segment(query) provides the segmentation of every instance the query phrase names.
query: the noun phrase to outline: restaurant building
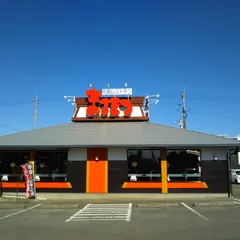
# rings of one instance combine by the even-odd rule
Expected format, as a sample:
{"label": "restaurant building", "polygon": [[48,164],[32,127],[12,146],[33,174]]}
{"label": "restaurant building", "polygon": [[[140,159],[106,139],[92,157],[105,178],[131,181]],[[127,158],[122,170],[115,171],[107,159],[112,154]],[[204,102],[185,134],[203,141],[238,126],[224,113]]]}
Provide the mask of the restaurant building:
{"label": "restaurant building", "polygon": [[75,105],[71,123],[17,133],[0,137],[0,169],[3,191],[25,191],[24,179],[20,166],[29,161],[34,163],[34,169],[37,192],[72,193],[197,193],[228,193],[227,151],[240,145],[239,141],[173,127],[166,126],[149,122],[148,105],[144,97],[122,96],[117,97],[111,96],[103,96],[101,91],[91,89],[86,92],[87,97],[79,98],[74,98]]}

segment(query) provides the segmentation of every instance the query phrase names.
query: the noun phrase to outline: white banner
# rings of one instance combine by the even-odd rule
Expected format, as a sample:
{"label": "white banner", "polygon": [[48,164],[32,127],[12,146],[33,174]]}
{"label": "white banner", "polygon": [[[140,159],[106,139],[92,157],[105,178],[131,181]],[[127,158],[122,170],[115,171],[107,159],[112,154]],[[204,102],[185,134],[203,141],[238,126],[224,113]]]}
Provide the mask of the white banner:
{"label": "white banner", "polygon": [[102,95],[105,96],[115,96],[124,95],[128,95],[126,96],[132,95],[132,88],[120,88],[116,89],[102,89]]}

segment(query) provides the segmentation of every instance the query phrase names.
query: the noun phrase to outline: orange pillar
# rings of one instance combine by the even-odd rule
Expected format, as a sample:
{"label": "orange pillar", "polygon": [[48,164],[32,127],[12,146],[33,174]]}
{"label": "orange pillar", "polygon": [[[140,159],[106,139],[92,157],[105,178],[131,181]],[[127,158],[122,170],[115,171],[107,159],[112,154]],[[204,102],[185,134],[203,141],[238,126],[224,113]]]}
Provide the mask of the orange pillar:
{"label": "orange pillar", "polygon": [[165,148],[161,148],[160,153],[161,151],[161,173],[162,189],[162,193],[166,194],[167,192],[168,194],[168,175],[167,171],[168,167],[167,160],[167,149]]}

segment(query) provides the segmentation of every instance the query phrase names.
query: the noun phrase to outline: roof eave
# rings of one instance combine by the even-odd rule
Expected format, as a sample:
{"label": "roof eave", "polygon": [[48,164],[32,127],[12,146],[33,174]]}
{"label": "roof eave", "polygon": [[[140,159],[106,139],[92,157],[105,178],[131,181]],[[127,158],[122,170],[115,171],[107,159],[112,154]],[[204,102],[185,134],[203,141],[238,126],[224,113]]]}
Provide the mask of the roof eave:
{"label": "roof eave", "polygon": [[78,145],[80,144],[72,145],[5,145],[7,146],[2,145],[0,146],[0,150],[15,149],[33,149],[42,148],[40,149],[47,148],[45,149],[54,148],[80,148],[99,147],[124,148],[128,148],[132,147],[134,148],[138,147],[153,148],[167,147],[168,148],[187,148],[185,147],[197,148],[201,147],[202,148],[207,147],[205,148],[214,147],[224,147],[228,148],[235,147],[239,147],[240,145],[240,144],[236,143],[226,144],[191,144],[187,143],[189,144],[121,144],[116,145],[112,144],[104,145]]}

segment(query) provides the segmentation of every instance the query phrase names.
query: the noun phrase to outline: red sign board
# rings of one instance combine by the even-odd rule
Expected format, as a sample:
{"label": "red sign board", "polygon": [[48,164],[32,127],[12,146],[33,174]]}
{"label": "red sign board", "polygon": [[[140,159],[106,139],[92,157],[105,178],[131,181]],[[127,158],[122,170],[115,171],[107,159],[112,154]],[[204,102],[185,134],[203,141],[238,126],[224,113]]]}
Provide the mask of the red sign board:
{"label": "red sign board", "polygon": [[130,117],[132,112],[132,105],[130,101],[126,99],[120,99],[115,96],[115,97],[108,99],[109,98],[104,98],[100,99],[102,95],[101,91],[99,91],[94,88],[86,91],[86,96],[88,97],[88,101],[91,105],[90,104],[87,108],[86,113],[88,117],[92,117],[98,115],[100,115],[100,108],[95,104],[99,103],[102,107],[101,114],[102,117],[108,117],[109,107],[110,104],[110,117],[118,117],[120,113],[119,108],[121,106],[126,108],[126,110],[124,110],[124,117]]}
{"label": "red sign board", "polygon": [[34,198],[36,197],[35,180],[34,181],[33,167],[31,163],[27,163],[22,165],[22,168],[26,182],[26,197],[29,199]]}

